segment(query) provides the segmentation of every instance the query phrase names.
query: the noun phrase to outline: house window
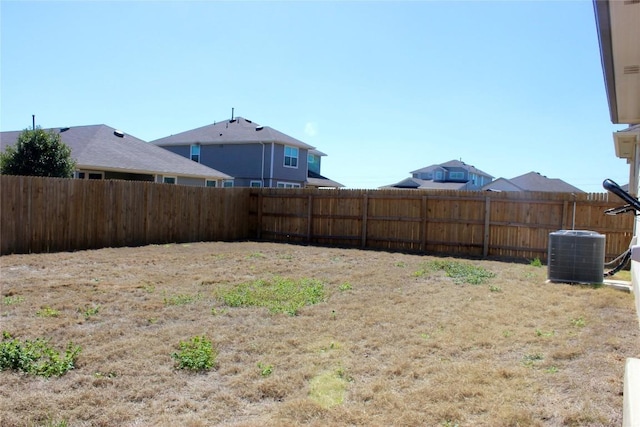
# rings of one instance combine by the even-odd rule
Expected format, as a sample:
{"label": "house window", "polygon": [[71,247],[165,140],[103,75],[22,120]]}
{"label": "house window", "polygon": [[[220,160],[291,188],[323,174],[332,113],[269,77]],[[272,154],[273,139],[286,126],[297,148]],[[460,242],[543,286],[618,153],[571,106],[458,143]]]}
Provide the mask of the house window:
{"label": "house window", "polygon": [[250,187],[257,188],[263,187],[262,186],[262,182],[260,181],[259,181],[254,180],[250,181]]}
{"label": "house window", "polygon": [[176,177],[164,176],[163,177],[163,183],[168,184],[176,184]]}
{"label": "house window", "polygon": [[217,187],[217,182],[214,180],[206,180],[206,187]]}
{"label": "house window", "polygon": [[289,167],[297,168],[298,162],[298,148],[296,147],[285,146],[284,157],[284,166]]}
{"label": "house window", "polygon": [[307,159],[308,166],[308,170],[315,173],[320,174],[320,157],[316,155],[312,154],[308,154],[308,161]]}
{"label": "house window", "polygon": [[81,171],[77,173],[77,178],[80,179],[99,180],[104,179],[104,174],[105,173],[101,172]]}
{"label": "house window", "polygon": [[191,145],[191,153],[190,158],[191,156],[191,160],[199,163],[200,161],[200,145],[198,144],[195,144]]}
{"label": "house window", "polygon": [[231,180],[225,180],[223,183],[223,187],[226,188],[232,188],[234,186],[234,182]]}
{"label": "house window", "polygon": [[443,176],[443,172],[441,171],[436,171],[435,176],[435,180],[438,181],[442,180]]}
{"label": "house window", "polygon": [[286,182],[277,182],[277,188],[299,188],[301,187],[300,184],[296,183]]}
{"label": "house window", "polygon": [[449,177],[452,180],[463,180],[464,178],[464,172],[457,171],[455,172],[450,172]]}

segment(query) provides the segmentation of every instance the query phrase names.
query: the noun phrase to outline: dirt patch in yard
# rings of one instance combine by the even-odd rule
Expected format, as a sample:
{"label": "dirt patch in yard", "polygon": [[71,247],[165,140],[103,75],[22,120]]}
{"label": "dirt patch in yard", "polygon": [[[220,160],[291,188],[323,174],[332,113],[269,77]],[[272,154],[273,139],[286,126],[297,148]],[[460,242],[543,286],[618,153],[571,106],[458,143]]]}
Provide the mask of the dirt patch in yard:
{"label": "dirt patch in yard", "polygon": [[[82,348],[74,369],[61,377],[43,378],[8,370],[0,372],[0,426],[66,425],[71,426],[213,426],[347,425],[520,426],[573,425],[604,426],[621,425],[624,359],[640,356],[640,332],[631,294],[609,288],[546,283],[546,269],[525,264],[440,258],[419,255],[251,242],[164,245],[51,254],[1,256],[0,329],[23,341],[45,337],[53,347],[63,350],[70,341]],[[263,307],[230,304],[224,293],[261,280],[277,282],[284,279],[299,283],[310,280],[322,284],[322,301],[299,308],[295,316]],[[177,369],[173,356],[181,342],[196,336],[206,336],[218,352],[215,368],[200,373]],[[447,263],[492,272],[475,285],[449,276],[441,266]]]}

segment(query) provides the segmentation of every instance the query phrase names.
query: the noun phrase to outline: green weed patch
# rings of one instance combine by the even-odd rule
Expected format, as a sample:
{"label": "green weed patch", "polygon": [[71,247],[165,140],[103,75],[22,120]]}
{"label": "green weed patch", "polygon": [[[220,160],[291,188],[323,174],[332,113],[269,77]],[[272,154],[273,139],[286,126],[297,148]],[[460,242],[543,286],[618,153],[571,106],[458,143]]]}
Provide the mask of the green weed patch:
{"label": "green weed patch", "polygon": [[220,296],[225,305],[232,307],[267,307],[271,313],[286,313],[292,316],[296,315],[301,307],[322,302],[325,296],[324,283],[314,279],[306,279],[294,280],[281,277],[276,277],[270,280],[259,280],[238,285],[231,289],[223,292]]}
{"label": "green weed patch", "polygon": [[3,332],[3,337],[0,343],[0,371],[5,370],[14,370],[44,377],[61,376],[70,370],[74,368],[76,360],[81,350],[80,346],[75,346],[70,342],[62,356],[59,352],[55,350],[49,345],[49,341],[41,338],[34,340],[27,340],[23,342],[13,337],[8,332]]}
{"label": "green weed patch", "polygon": [[181,341],[179,344],[179,351],[172,354],[172,358],[176,359],[176,367],[179,369],[185,369],[197,371],[201,371],[210,369],[215,366],[218,352],[213,347],[212,342],[203,336],[194,336],[188,341]]}
{"label": "green weed patch", "polygon": [[431,272],[444,271],[447,277],[453,278],[454,283],[460,284],[462,283],[475,284],[480,284],[484,283],[489,279],[495,277],[495,273],[478,266],[469,263],[449,260],[435,260],[425,263],[423,267],[415,273],[415,277],[421,277],[430,273]]}

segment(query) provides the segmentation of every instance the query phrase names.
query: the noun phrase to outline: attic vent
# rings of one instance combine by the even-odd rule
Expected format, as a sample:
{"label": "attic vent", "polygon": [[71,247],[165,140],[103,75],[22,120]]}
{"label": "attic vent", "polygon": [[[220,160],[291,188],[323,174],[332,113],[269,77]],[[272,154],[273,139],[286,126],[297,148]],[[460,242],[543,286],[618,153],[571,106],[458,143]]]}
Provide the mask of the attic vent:
{"label": "attic vent", "polygon": [[236,119],[231,119],[230,118],[229,123],[233,123],[236,122]]}
{"label": "attic vent", "polygon": [[[632,65],[628,66],[624,66],[624,70],[623,73],[626,74],[639,74],[640,72],[640,65]],[[639,1],[640,3],[640,0],[638,0]]]}
{"label": "attic vent", "polygon": [[264,126],[260,126],[262,125],[258,126],[254,129],[257,131],[260,131],[264,129]]}
{"label": "attic vent", "polygon": [[60,133],[62,133],[67,131],[71,128],[68,127],[64,127],[60,129]]}
{"label": "attic vent", "polygon": [[118,130],[114,130],[114,135],[120,138],[123,138],[124,137],[124,133],[122,131]]}
{"label": "attic vent", "polygon": [[252,121],[247,119],[244,120],[248,123],[252,123]]}

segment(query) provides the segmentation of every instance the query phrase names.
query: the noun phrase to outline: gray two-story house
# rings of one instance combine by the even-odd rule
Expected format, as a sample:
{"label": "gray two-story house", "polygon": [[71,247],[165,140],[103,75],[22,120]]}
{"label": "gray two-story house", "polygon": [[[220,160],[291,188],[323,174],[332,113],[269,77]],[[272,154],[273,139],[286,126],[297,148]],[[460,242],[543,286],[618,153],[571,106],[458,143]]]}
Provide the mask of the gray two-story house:
{"label": "gray two-story house", "polygon": [[[237,117],[152,141],[156,145],[197,162],[228,174],[234,177],[234,185],[244,187],[264,187],[295,188],[309,186],[326,186],[340,185],[321,176],[319,169],[320,156],[324,154],[317,151],[312,146],[267,126],[262,126],[242,117]],[[319,185],[315,185],[309,182],[309,164],[310,159],[317,163],[312,166],[313,183],[317,177],[321,180]]]}
{"label": "gray two-story house", "polygon": [[485,185],[489,183],[493,180],[493,176],[459,160],[452,160],[441,164],[436,164],[416,170],[411,172],[411,177],[386,187],[397,188],[401,188],[455,190],[479,190]]}

